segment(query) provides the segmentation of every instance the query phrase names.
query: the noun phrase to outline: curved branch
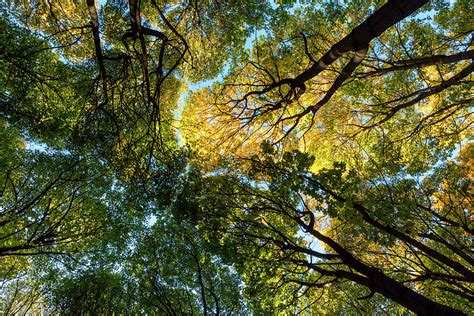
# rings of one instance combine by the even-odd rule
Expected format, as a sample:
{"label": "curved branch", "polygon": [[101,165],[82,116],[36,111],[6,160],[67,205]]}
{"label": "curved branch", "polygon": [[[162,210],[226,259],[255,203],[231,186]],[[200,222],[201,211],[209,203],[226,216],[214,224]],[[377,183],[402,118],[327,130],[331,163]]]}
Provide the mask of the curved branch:
{"label": "curved branch", "polygon": [[363,73],[359,73],[355,74],[355,77],[360,78],[365,78],[373,76],[379,76],[385,74],[389,72],[399,71],[441,64],[448,64],[470,59],[474,59],[474,50],[468,50],[470,51],[461,52],[456,54],[450,55],[433,55],[433,56],[415,59],[403,60],[395,62],[395,66],[383,68]]}

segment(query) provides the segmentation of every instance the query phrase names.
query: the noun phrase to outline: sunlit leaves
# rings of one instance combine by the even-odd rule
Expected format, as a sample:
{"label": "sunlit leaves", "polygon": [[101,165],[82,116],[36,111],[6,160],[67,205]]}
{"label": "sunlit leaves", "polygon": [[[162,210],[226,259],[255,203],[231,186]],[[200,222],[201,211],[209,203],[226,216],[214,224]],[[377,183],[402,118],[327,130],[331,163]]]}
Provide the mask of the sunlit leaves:
{"label": "sunlit leaves", "polygon": [[472,35],[468,19],[469,1],[434,1],[407,17],[399,13],[396,25],[376,30],[381,36],[371,37],[356,27],[368,19],[385,20],[376,10],[395,2],[345,1],[86,1],[3,1],[0,38],[0,168],[0,270],[2,297],[18,314],[20,305],[70,313],[134,313],[239,314],[260,313],[303,314],[394,313],[465,310],[472,295],[472,212],[472,144]]}

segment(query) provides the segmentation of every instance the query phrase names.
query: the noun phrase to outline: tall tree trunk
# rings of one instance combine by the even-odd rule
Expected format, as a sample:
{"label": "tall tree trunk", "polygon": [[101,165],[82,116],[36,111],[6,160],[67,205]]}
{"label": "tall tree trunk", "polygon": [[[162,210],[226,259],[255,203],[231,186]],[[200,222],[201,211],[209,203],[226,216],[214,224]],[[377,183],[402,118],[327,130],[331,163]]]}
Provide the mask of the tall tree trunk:
{"label": "tall tree trunk", "polygon": [[298,86],[317,75],[329,65],[339,58],[343,54],[352,51],[356,52],[365,49],[373,39],[379,36],[390,27],[407,17],[428,2],[428,0],[390,0],[378,10],[372,14],[349,34],[337,43],[317,61],[318,62],[295,78],[296,86]]}
{"label": "tall tree trunk", "polygon": [[461,311],[438,303],[418,293],[390,277],[381,271],[367,265],[355,257],[333,239],[322,234],[311,225],[306,224],[300,218],[295,218],[299,225],[319,240],[331,247],[339,256],[346,266],[358,272],[357,273],[341,270],[324,270],[318,267],[317,264],[308,264],[308,266],[313,268],[320,273],[348,279],[359,284],[367,287],[372,291],[380,294],[396,302],[406,308],[420,315],[466,315]]}

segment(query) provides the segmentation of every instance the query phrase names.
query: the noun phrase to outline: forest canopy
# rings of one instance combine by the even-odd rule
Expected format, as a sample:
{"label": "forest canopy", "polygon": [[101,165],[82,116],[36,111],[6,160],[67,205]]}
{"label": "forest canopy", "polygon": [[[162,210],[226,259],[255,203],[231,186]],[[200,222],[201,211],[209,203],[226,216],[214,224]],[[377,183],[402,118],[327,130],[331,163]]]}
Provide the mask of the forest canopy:
{"label": "forest canopy", "polygon": [[286,0],[0,0],[0,314],[139,315],[466,315],[474,313],[473,185],[474,167],[473,120],[474,20],[472,0],[390,0],[386,1]]}

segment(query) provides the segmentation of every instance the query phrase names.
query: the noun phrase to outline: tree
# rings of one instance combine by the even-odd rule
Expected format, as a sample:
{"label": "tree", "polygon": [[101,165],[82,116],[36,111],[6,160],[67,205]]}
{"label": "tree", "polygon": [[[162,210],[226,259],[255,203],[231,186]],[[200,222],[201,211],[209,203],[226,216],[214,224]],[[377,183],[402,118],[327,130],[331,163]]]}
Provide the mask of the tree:
{"label": "tree", "polygon": [[[238,153],[258,152],[258,139],[266,139],[290,149],[296,147],[317,154],[328,151],[337,153],[339,159],[345,159],[343,152],[370,139],[376,134],[375,141],[383,137],[391,143],[410,140],[417,137],[434,139],[442,146],[452,146],[453,140],[464,139],[471,124],[468,106],[472,100],[466,93],[472,71],[471,33],[464,19],[452,20],[450,36],[445,34],[446,18],[456,10],[464,12],[466,3],[459,3],[451,8],[441,5],[434,5],[433,23],[426,22],[414,12],[423,2],[410,2],[410,10],[397,9],[398,2],[391,0],[374,12],[370,3],[354,3],[332,7],[327,4],[317,8],[308,5],[293,15],[282,17],[275,22],[278,26],[256,41],[253,50],[233,64],[224,82],[198,92],[190,99],[185,118],[190,131],[185,135],[190,142],[211,152],[217,150],[227,155]],[[197,128],[193,128],[195,118],[209,117],[206,121],[198,120]],[[310,33],[305,29],[310,25],[316,32]],[[356,55],[346,57],[351,49]],[[340,33],[330,32],[339,27]],[[380,18],[390,16],[393,20]],[[377,20],[387,24],[376,24]]]}
{"label": "tree", "polygon": [[78,276],[70,279],[66,278],[62,280],[59,287],[53,290],[54,296],[53,301],[57,307],[58,312],[65,315],[84,314],[96,314],[131,313],[133,310],[133,306],[128,305],[127,298],[120,276],[115,275],[107,271],[99,270],[87,271]]}
{"label": "tree", "polygon": [[[98,193],[96,188],[86,187],[87,182],[99,184],[96,179],[87,175],[78,163],[59,153],[49,155],[28,152],[24,149],[24,145],[15,133],[14,129],[3,123],[1,132],[5,140],[1,155],[2,172],[0,176],[1,185],[0,238],[0,256],[4,265],[10,256],[26,256],[51,253],[62,253],[67,250],[67,245],[84,239],[102,227],[101,218],[105,212],[105,208],[99,200],[90,195]],[[93,212],[95,218],[89,215]]]}
{"label": "tree", "polygon": [[472,205],[472,114],[470,110],[473,61],[470,1],[348,1],[191,1],[132,0],[40,1],[3,0],[0,21],[0,246],[2,303],[8,312],[23,313],[39,308],[66,313],[160,313],[176,314],[279,313],[325,314],[374,313],[467,314],[473,298]]}
{"label": "tree", "polygon": [[139,304],[147,312],[152,313],[158,311],[167,314],[198,314],[209,315],[232,314],[242,314],[247,311],[244,300],[240,292],[241,281],[237,273],[216,254],[212,252],[212,245],[200,239],[197,230],[186,222],[175,219],[170,215],[171,220],[158,221],[142,236],[134,253],[129,258],[125,272],[132,283],[137,285]]}
{"label": "tree", "polygon": [[[296,285],[290,292],[298,293],[327,288],[330,284],[348,280],[368,289],[367,299],[378,293],[419,314],[463,314],[460,310],[435,302],[439,300],[448,305],[464,309],[471,299],[469,285],[472,281],[472,259],[469,248],[472,231],[464,206],[460,204],[447,210],[434,206],[433,202],[439,194],[466,196],[468,185],[462,185],[462,189],[444,185],[448,181],[461,182],[464,176],[453,170],[463,167],[452,161],[436,170],[432,176],[424,176],[421,182],[398,175],[390,179],[379,179],[380,183],[366,183],[350,170],[347,174],[343,165],[336,165],[330,170],[324,170],[315,175],[307,172],[312,160],[299,152],[287,153],[280,159],[274,159],[274,152],[270,151],[252,159],[253,167],[248,178],[242,179],[231,174],[224,177],[205,177],[197,185],[196,191],[204,187],[203,198],[196,194],[190,201],[207,201],[201,207],[202,215],[194,216],[210,234],[219,234],[218,239],[239,250],[244,258],[243,274],[252,280],[254,271],[262,271],[257,282],[269,283],[271,296],[281,288]],[[227,200],[230,195],[234,198],[231,203]],[[289,306],[293,307],[296,302],[290,301]],[[198,208],[189,207],[191,213]],[[238,170],[237,175],[246,171]],[[201,182],[210,182],[207,186]],[[211,187],[217,188],[208,192]]]}

